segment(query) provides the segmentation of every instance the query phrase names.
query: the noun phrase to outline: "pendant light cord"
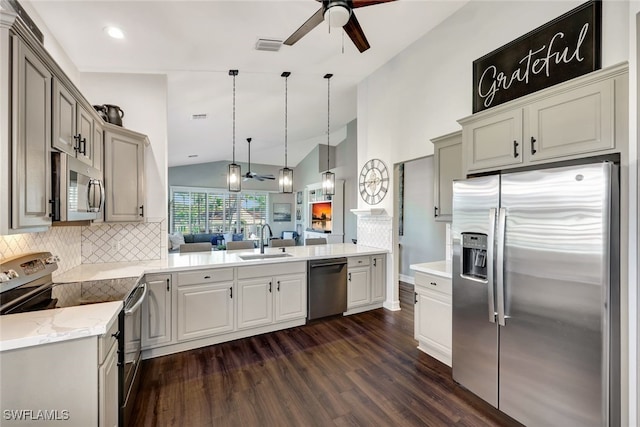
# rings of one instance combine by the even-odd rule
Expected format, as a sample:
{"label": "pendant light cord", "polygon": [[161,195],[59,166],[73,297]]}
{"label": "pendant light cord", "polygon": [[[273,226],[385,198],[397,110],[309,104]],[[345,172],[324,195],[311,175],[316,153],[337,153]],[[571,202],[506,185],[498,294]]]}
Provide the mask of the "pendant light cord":
{"label": "pendant light cord", "polygon": [[235,133],[236,125],[235,127],[236,117],[236,76],[234,73],[233,78],[233,114],[232,112],[233,118],[233,127],[232,140],[233,144],[232,157],[232,163],[235,164]]}
{"label": "pendant light cord", "polygon": [[330,159],[329,161],[330,153],[330,80],[331,76],[330,75],[327,79],[328,95],[327,97],[328,101],[327,106],[328,104],[327,112],[328,110],[327,119],[327,172],[330,168]]}
{"label": "pendant light cord", "polygon": [[289,76],[285,77],[285,136],[284,140],[285,144],[285,168],[287,168],[287,139],[288,117],[288,77]]}

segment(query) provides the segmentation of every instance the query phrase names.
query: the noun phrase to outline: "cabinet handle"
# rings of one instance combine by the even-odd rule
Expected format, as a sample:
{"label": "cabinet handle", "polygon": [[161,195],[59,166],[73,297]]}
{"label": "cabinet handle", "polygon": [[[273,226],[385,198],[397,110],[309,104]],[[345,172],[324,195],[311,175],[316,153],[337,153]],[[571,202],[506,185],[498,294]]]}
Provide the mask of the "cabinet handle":
{"label": "cabinet handle", "polygon": [[57,200],[53,199],[49,200],[49,202],[51,206],[51,211],[48,215],[48,216],[53,218],[55,215],[58,209],[57,206]]}
{"label": "cabinet handle", "polygon": [[279,293],[280,289],[280,281],[277,281],[277,290]]}
{"label": "cabinet handle", "polygon": [[435,286],[437,286],[437,283],[435,282],[430,282],[430,285]]}
{"label": "cabinet handle", "polygon": [[212,277],[208,275],[207,275],[203,277],[205,278],[203,279],[209,279]]}
{"label": "cabinet handle", "polygon": [[376,267],[377,267],[377,258],[373,258],[373,266]]}
{"label": "cabinet handle", "polygon": [[348,277],[348,281],[351,281],[351,272],[349,272]]}
{"label": "cabinet handle", "polygon": [[436,206],[434,206],[434,217],[437,217],[438,215],[438,207]]}
{"label": "cabinet handle", "polygon": [[228,288],[230,289],[230,298],[233,298],[233,289],[232,287]]}
{"label": "cabinet handle", "polygon": [[414,304],[417,304],[418,302],[418,297],[417,299],[418,294],[414,292]]}
{"label": "cabinet handle", "polygon": [[269,291],[271,294],[272,290],[272,283],[270,280],[269,285]]}
{"label": "cabinet handle", "polygon": [[516,158],[520,155],[519,154],[517,150],[517,146],[518,148],[519,144],[515,139],[513,142],[513,154],[514,158]]}
{"label": "cabinet handle", "polygon": [[139,208],[140,212],[139,216],[142,217],[144,217],[144,205],[141,205]]}
{"label": "cabinet handle", "polygon": [[86,155],[86,138],[81,138],[79,142],[80,142],[80,147],[79,151],[81,154]]}
{"label": "cabinet handle", "polygon": [[116,339],[120,339],[119,338],[121,334],[121,331],[119,330],[114,333],[110,335]]}
{"label": "cabinet handle", "polygon": [[168,277],[166,280],[167,287],[166,285],[166,290],[169,291],[170,291],[170,280]]}
{"label": "cabinet handle", "polygon": [[74,135],[73,138],[76,142],[74,147],[74,151],[80,151],[81,153],[80,146],[81,134],[76,134],[78,135]]}
{"label": "cabinet handle", "polygon": [[531,140],[531,154],[534,155],[538,151],[535,148],[535,144],[537,141],[532,135]]}

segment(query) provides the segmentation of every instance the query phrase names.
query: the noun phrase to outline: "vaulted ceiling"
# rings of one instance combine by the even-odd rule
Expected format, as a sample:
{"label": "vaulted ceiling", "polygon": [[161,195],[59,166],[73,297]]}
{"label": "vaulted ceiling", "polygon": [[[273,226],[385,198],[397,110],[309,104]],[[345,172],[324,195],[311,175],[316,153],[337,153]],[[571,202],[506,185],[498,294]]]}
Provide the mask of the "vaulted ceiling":
{"label": "vaulted ceiling", "polygon": [[[283,45],[278,52],[259,51],[254,48],[259,38],[284,40],[320,8],[322,3],[311,0],[154,1],[37,0],[30,2],[54,36],[81,72],[161,73],[168,75],[168,153],[170,166],[231,159],[232,126],[232,78],[228,74],[229,69],[239,69],[236,81],[236,157],[243,162],[246,157],[245,137],[252,137],[252,162],[282,165],[284,149],[284,79],[280,76],[283,71],[291,71],[288,81],[288,121],[289,165],[296,165],[316,144],[327,142],[327,82],[323,75],[333,73],[331,81],[331,115],[332,145],[342,141],[332,133],[356,118],[357,84],[466,3],[462,1],[401,0],[355,9],[356,16],[372,48],[361,54],[341,28],[331,28],[323,22],[292,46]],[[125,40],[110,39],[102,29],[115,24],[125,32]],[[193,120],[192,115],[206,114],[206,119]]]}

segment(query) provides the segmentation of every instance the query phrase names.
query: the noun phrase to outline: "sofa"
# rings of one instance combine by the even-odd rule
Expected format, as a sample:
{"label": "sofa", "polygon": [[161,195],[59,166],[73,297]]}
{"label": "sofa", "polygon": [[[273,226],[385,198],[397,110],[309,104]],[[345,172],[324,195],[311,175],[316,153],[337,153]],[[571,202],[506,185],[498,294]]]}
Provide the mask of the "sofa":
{"label": "sofa", "polygon": [[178,252],[180,244],[202,243],[207,242],[211,243],[214,249],[219,246],[224,244],[225,240],[225,236],[231,236],[233,241],[240,241],[244,239],[244,235],[240,233],[237,234],[233,233],[205,233],[183,234],[177,233],[169,236],[169,252]]}

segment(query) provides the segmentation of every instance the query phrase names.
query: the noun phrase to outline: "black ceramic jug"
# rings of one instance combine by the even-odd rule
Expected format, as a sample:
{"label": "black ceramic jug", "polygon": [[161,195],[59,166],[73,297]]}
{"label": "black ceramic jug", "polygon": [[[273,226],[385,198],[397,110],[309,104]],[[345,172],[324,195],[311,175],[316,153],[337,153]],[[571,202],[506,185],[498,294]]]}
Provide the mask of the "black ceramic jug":
{"label": "black ceramic jug", "polygon": [[115,105],[106,104],[102,106],[106,109],[107,121],[110,123],[120,126],[122,126],[122,118],[124,117],[124,113],[119,106]]}
{"label": "black ceramic jug", "polygon": [[105,106],[103,105],[93,105],[93,107],[99,115],[105,122],[109,122]]}

